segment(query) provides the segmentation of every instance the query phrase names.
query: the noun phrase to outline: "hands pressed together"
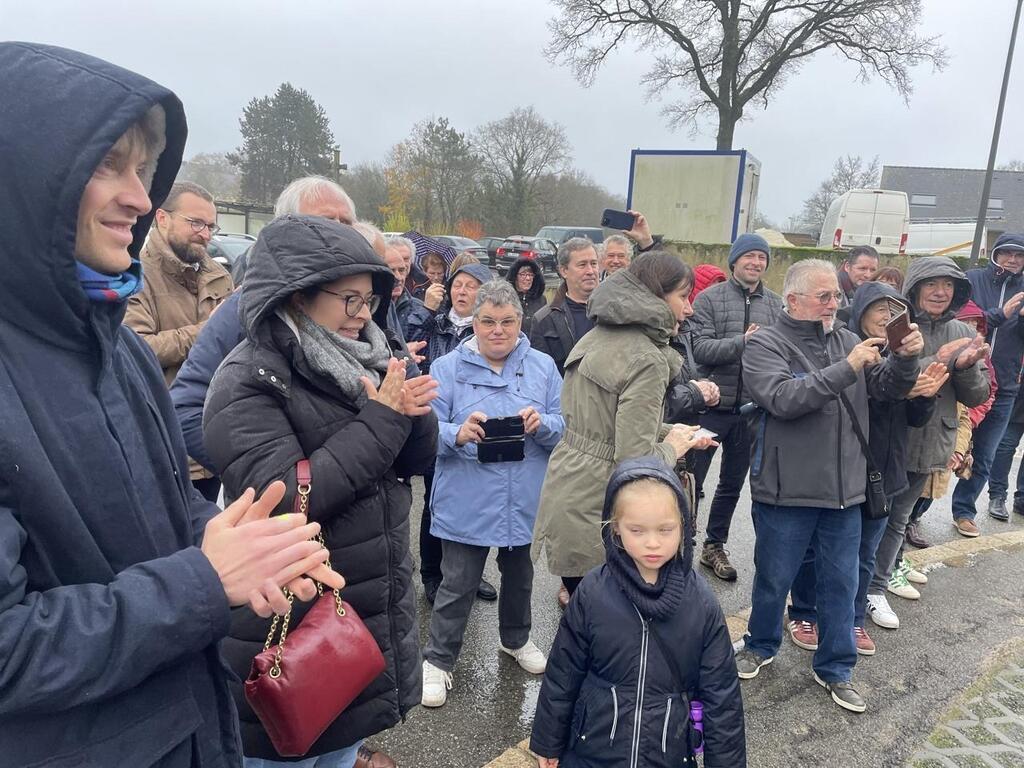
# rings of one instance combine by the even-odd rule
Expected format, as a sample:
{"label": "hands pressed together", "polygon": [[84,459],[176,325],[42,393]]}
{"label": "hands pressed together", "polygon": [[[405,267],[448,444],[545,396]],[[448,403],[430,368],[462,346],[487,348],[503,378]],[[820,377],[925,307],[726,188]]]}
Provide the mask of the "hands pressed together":
{"label": "hands pressed together", "polygon": [[430,375],[423,375],[406,380],[406,368],[404,362],[396,358],[392,358],[389,363],[387,372],[378,389],[368,377],[362,377],[361,380],[369,398],[409,417],[422,416],[431,412],[430,402],[437,397],[437,382]]}
{"label": "hands pressed together", "polygon": [[302,600],[310,600],[318,593],[313,579],[332,589],[344,587],[344,578],[325,564],[330,554],[314,538],[320,530],[319,523],[308,523],[305,515],[289,514],[270,517],[270,513],[278,506],[285,494],[285,483],[277,481],[270,485],[257,500],[253,488],[247,489],[239,499],[209,521],[205,529],[201,548],[218,575],[230,605],[237,606],[248,603],[259,616],[267,617],[274,613],[285,614],[290,606],[281,588],[287,588]]}

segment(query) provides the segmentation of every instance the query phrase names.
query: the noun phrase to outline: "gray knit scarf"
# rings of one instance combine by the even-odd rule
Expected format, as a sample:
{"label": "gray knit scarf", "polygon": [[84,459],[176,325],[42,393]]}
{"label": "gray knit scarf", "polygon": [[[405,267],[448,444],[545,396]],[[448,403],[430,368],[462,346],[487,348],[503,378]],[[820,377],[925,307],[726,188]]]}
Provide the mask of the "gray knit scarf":
{"label": "gray knit scarf", "polygon": [[300,312],[296,316],[300,345],[311,367],[316,371],[332,379],[339,387],[344,395],[361,407],[366,403],[368,398],[360,377],[367,376],[375,386],[379,386],[387,370],[391,352],[384,334],[372,320],[363,329],[360,340],[349,339],[322,327]]}

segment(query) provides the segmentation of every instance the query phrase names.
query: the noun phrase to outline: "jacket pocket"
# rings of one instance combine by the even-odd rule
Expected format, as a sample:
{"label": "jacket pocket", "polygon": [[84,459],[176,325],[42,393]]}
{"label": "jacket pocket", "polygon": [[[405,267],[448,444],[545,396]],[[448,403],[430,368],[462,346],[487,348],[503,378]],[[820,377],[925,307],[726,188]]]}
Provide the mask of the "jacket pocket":
{"label": "jacket pocket", "polygon": [[689,726],[689,702],[686,696],[681,694],[673,694],[665,699],[660,720],[660,739],[659,746],[662,754],[667,756],[667,764],[678,764],[689,752],[688,734]]}
{"label": "jacket pocket", "polygon": [[582,757],[587,755],[607,757],[609,750],[615,746],[629,743],[626,725],[628,711],[632,707],[617,686],[591,674],[584,682],[574,711],[572,725],[573,745],[572,750]]}

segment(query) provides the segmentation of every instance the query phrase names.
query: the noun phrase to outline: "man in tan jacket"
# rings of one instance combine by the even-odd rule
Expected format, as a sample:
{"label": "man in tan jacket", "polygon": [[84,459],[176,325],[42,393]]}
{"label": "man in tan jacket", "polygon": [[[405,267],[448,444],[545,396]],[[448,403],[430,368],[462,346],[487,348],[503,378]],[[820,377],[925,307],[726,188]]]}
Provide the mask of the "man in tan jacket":
{"label": "man in tan jacket", "polygon": [[[144,289],[130,298],[124,323],[141,336],[157,356],[168,385],[172,382],[202,327],[221,301],[231,294],[233,287],[230,275],[208,255],[206,246],[217,231],[216,212],[212,195],[200,186],[187,181],[174,184],[163,206],[157,209],[153,226],[141,255],[144,279]],[[219,481],[190,459],[190,477],[195,487],[209,499],[216,500],[219,490]]]}

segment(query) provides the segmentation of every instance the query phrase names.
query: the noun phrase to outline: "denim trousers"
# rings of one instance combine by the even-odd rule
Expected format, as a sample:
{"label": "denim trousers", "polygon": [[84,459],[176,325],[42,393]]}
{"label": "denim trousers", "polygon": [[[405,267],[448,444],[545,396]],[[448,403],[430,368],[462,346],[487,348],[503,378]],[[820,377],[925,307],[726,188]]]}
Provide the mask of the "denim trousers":
{"label": "denim trousers", "polygon": [[972,452],[974,461],[971,478],[958,480],[952,496],[952,514],[955,521],[964,518],[974,519],[977,513],[975,503],[987,481],[996,451],[1003,437],[1014,405],[1016,394],[998,390],[990,410],[983,420],[973,432],[972,439],[973,443]]}
{"label": "denim trousers", "polygon": [[355,764],[359,747],[363,744],[362,740],[349,747],[297,761],[278,761],[259,758],[244,757],[242,768],[352,768]]}
{"label": "denim trousers", "polygon": [[[874,571],[877,548],[887,524],[887,516],[879,519],[862,518],[858,572],[858,583],[854,606],[854,627],[863,627],[866,609],[866,594]],[[789,611],[789,618],[794,621],[806,621],[817,624],[815,555],[813,547],[809,547],[803,562],[791,589],[791,605]]]}
{"label": "denim trousers", "polygon": [[775,657],[781,644],[786,600],[809,546],[814,548],[819,645],[812,662],[813,670],[826,682],[849,682],[856,659],[856,649],[853,632],[854,622],[854,604],[858,583],[858,556],[861,539],[861,514],[859,505],[843,509],[779,506],[754,502],[752,510],[755,532],[755,573],[752,591],[752,608],[744,643],[746,648],[764,657]]}
{"label": "denim trousers", "polygon": [[[708,514],[705,543],[723,544],[727,542],[732,519],[749,470],[750,454],[750,441],[745,417],[738,414],[712,410],[700,416],[700,426],[716,433],[722,450],[722,456],[719,480]],[[710,449],[694,452],[694,471],[697,487],[701,489],[716,449]]]}
{"label": "denim trousers", "polygon": [[[1024,401],[1024,396],[1018,396],[1017,402],[997,449],[993,459],[989,477],[988,491],[990,498],[1007,498],[1008,494],[1009,473],[1016,450],[1024,433],[1024,418],[1020,418],[1021,405]],[[1017,473],[1016,485],[1013,500],[1019,507],[1024,501],[1024,461]]]}
{"label": "denim trousers", "polygon": [[[422,656],[433,665],[447,672],[452,671],[460,653],[466,627],[490,548],[446,540],[442,540],[444,555],[441,564],[443,579],[436,595],[430,618],[428,639]],[[534,569],[530,554],[530,544],[521,546],[497,548],[497,563],[501,577],[498,600],[499,634],[501,644],[510,649],[518,649],[525,645],[529,638],[532,621],[531,602]]]}

